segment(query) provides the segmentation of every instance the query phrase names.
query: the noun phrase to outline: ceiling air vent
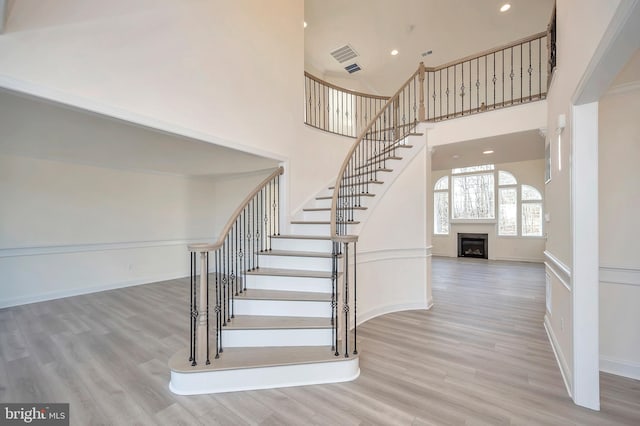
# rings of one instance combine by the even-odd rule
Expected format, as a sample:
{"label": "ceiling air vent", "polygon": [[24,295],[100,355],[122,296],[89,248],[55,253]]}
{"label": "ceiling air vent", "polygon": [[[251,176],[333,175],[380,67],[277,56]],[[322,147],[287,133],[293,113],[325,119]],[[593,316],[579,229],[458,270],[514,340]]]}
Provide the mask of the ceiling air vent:
{"label": "ceiling air vent", "polygon": [[348,44],[341,47],[329,53],[339,62],[342,63],[354,58],[358,56],[358,53]]}
{"label": "ceiling air vent", "polygon": [[351,74],[361,70],[361,68],[357,63],[353,63],[353,64],[346,66],[345,69],[349,74]]}

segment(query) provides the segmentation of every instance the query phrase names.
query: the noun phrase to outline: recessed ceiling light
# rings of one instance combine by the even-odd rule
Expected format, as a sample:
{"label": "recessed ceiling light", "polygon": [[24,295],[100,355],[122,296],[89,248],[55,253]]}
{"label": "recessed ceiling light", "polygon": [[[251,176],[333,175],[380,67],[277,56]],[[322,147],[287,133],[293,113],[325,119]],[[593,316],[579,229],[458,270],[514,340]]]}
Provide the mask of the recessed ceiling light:
{"label": "recessed ceiling light", "polygon": [[307,27],[307,23],[308,22],[304,21],[303,26],[305,29]]}
{"label": "recessed ceiling light", "polygon": [[456,154],[455,153],[452,157],[452,158],[457,159],[461,158],[460,157],[460,155]]}
{"label": "recessed ceiling light", "polygon": [[510,3],[506,3],[502,5],[500,9],[500,12],[504,12],[508,11],[511,7]]}
{"label": "recessed ceiling light", "polygon": [[482,152],[484,153],[482,154],[486,154],[485,155],[494,153],[494,151],[492,150],[487,150]]}
{"label": "recessed ceiling light", "polygon": [[392,56],[394,56],[398,55],[399,51],[398,53],[398,50],[394,49],[390,52]]}

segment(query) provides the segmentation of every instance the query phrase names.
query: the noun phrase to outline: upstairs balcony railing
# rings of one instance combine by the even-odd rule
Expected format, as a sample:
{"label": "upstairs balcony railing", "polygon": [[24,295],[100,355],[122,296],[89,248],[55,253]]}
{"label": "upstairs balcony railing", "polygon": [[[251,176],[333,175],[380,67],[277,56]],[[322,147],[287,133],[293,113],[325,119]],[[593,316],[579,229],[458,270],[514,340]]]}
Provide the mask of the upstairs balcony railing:
{"label": "upstairs balcony railing", "polygon": [[538,100],[546,98],[548,71],[546,64],[548,59],[547,32],[543,32],[515,42],[433,68],[426,68],[425,90],[428,99],[425,121],[438,121]]}
{"label": "upstairs balcony railing", "polygon": [[[418,116],[419,121],[439,121],[545,99],[556,59],[555,38],[555,10],[547,31],[436,67],[419,66],[425,78],[417,88],[416,98],[420,98],[423,115]],[[363,94],[335,86],[305,72],[305,122],[309,125],[329,132],[357,138],[385,106],[390,97]]]}
{"label": "upstairs balcony railing", "polygon": [[388,96],[371,95],[345,89],[324,81],[306,72],[305,73],[305,124],[332,133],[355,138],[384,105],[389,98]]}

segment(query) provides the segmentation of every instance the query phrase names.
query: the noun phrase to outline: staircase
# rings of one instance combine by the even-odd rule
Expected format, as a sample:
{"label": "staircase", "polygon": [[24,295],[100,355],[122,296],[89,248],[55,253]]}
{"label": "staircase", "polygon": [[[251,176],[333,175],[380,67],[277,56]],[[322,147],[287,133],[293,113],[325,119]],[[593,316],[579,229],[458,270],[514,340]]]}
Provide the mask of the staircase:
{"label": "staircase", "polygon": [[[289,227],[290,234],[275,234],[270,236],[265,248],[257,250],[256,263],[236,283],[240,289],[228,308],[229,319],[223,322],[220,332],[221,351],[217,359],[210,352],[210,363],[202,362],[192,365],[189,347],[179,352],[170,359],[171,376],[170,389],[176,394],[201,394],[337,382],[352,380],[359,376],[359,361],[353,329],[348,331],[349,348],[345,351],[344,320],[342,309],[344,298],[338,284],[344,273],[344,254],[334,254],[334,243],[330,236],[333,186],[328,186],[304,207]],[[339,197],[352,207],[353,217],[338,222],[350,232],[358,232],[370,211],[406,165],[421,150],[409,142],[411,138],[423,139],[421,134],[413,133],[395,143],[395,154],[382,161],[377,153],[369,162],[376,169],[361,176],[366,177],[368,186]],[[213,251],[211,246],[201,245],[190,248],[204,257],[204,252]],[[355,323],[356,306],[353,300],[349,314],[349,324]],[[217,274],[209,272],[208,285],[212,288]],[[226,286],[233,286],[232,279],[227,279]],[[208,334],[214,339],[212,329]],[[218,276],[219,285],[223,280]]]}
{"label": "staircase", "polygon": [[290,223],[285,234],[280,233],[280,177],[284,168],[277,169],[250,193],[233,215],[215,244],[194,244],[189,246],[191,269],[190,288],[189,347],[175,354],[170,361],[171,374],[170,389],[176,394],[200,394],[337,382],[352,380],[360,375],[357,345],[357,238],[370,212],[395,179],[425,145],[423,134],[413,133],[424,113],[424,86],[424,64],[419,68],[368,124],[354,144],[344,161],[334,185],[320,192]]}

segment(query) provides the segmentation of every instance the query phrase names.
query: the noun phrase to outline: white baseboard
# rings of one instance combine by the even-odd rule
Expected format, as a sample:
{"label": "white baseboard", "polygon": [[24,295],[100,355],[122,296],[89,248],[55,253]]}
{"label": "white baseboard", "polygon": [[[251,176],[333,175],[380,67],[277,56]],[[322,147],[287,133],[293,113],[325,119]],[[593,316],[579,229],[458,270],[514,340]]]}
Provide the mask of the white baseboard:
{"label": "white baseboard", "polygon": [[500,261],[508,261],[519,262],[538,263],[544,263],[544,259],[542,258],[519,257],[496,257],[495,260]]}
{"label": "white baseboard", "polygon": [[545,314],[544,326],[555,357],[568,394],[573,399],[572,386],[572,374],[570,370],[560,346],[554,333],[548,318]]}
{"label": "white baseboard", "polygon": [[637,380],[640,380],[640,364],[630,361],[617,359],[605,356],[600,356],[600,371]]}
{"label": "white baseboard", "polygon": [[6,299],[0,299],[0,309],[9,307],[22,305],[46,301],[81,295],[105,291],[151,283],[176,279],[187,278],[188,270],[186,274],[183,272],[146,277],[128,281],[116,282],[102,285],[57,291],[48,292],[35,295]]}
{"label": "white baseboard", "polygon": [[432,301],[431,303],[413,302],[415,303],[408,303],[391,305],[387,305],[380,307],[372,309],[362,313],[358,312],[358,325],[376,317],[390,313],[403,311],[414,310],[429,310],[433,305]]}

